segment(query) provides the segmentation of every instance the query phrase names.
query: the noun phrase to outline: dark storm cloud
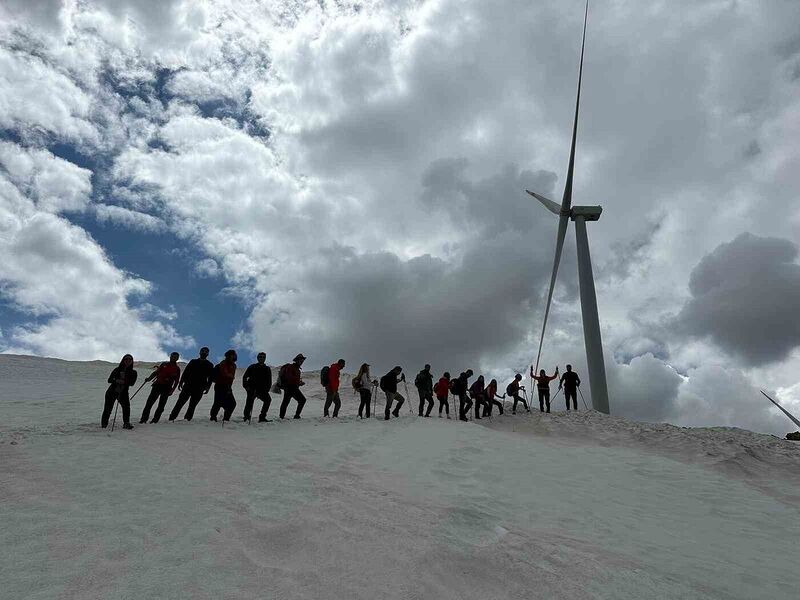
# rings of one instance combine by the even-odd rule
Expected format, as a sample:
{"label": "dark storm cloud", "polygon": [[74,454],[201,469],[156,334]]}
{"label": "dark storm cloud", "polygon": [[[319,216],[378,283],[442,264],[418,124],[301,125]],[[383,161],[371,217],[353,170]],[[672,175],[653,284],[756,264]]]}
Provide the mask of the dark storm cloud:
{"label": "dark storm cloud", "polygon": [[785,359],[791,351],[800,344],[800,314],[796,311],[800,303],[800,266],[794,262],[798,254],[798,247],[789,240],[756,236],[745,232],[728,243],[722,244],[700,261],[691,273],[689,285],[692,298],[683,308],[677,319],[680,332],[693,337],[708,337],[726,352],[754,365],[761,365]]}

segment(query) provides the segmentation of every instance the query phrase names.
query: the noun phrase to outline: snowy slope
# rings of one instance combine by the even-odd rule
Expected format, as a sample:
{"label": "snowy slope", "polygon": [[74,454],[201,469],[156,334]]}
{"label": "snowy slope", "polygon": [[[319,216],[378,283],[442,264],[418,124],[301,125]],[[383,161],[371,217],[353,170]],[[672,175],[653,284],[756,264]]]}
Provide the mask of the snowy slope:
{"label": "snowy slope", "polygon": [[[223,427],[205,420],[212,399],[203,399],[195,422],[136,426],[135,431],[103,431],[97,426],[110,365],[0,355],[0,570],[4,598],[647,598],[797,598],[800,520],[800,444],[736,429],[689,429],[631,422],[594,413],[504,416],[479,424],[404,416],[394,421],[357,420],[354,396],[344,393],[343,417],[336,422],[319,419],[321,391],[314,375],[307,376],[310,399],[302,420],[249,425],[239,423],[243,394],[233,423]],[[144,401],[145,390],[132,403],[135,423]]]}

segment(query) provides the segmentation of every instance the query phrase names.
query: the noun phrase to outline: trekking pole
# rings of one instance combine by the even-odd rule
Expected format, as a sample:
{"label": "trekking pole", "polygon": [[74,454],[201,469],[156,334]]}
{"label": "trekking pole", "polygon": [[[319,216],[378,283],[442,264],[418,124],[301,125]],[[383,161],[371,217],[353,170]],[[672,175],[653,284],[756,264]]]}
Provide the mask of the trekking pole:
{"label": "trekking pole", "polygon": [[403,381],[406,394],[406,400],[408,404],[409,408],[409,413],[413,413],[413,409],[412,408],[409,394],[406,380],[404,379]]}
{"label": "trekking pole", "polygon": [[372,395],[373,403],[373,409],[372,413],[373,417],[374,417],[376,409],[377,396],[378,386],[377,384],[373,383],[371,387],[373,391]]}
{"label": "trekking pole", "polygon": [[114,416],[113,418],[111,432],[113,432],[115,427],[115,423],[117,414],[117,410],[119,405],[118,399],[116,400],[115,401],[115,405]]}
{"label": "trekking pole", "polygon": [[577,388],[580,394],[585,407],[588,412],[588,409],[589,411],[588,406],[582,393],[580,390],[579,386],[578,388]]}
{"label": "trekking pole", "polygon": [[[119,404],[119,395],[121,392],[121,385],[120,387],[120,391],[118,391],[117,399],[115,401],[115,405],[114,418],[113,418],[111,431],[114,431],[117,412]],[[129,399],[129,402],[133,400],[133,399],[144,386],[147,382],[146,380],[136,391]]]}

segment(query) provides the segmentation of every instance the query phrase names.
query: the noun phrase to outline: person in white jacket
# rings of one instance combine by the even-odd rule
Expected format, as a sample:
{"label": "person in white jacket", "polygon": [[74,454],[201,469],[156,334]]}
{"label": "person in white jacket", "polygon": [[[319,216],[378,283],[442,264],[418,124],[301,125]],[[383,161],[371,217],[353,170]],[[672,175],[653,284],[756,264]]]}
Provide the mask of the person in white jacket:
{"label": "person in white jacket", "polygon": [[366,418],[370,418],[370,411],[372,391],[371,390],[373,384],[369,370],[370,365],[364,362],[361,366],[356,376],[353,381],[357,386],[356,388],[360,396],[360,403],[358,411],[359,418],[364,418],[364,410],[366,410]]}

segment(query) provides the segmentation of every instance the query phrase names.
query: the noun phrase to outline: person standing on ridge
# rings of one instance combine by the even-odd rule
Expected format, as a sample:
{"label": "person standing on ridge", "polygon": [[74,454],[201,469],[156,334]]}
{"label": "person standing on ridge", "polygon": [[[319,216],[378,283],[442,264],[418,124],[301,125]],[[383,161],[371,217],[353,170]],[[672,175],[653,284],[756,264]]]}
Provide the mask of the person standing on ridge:
{"label": "person standing on ridge", "polygon": [[181,370],[177,363],[179,357],[179,353],[171,352],[169,362],[162,362],[153,373],[146,378],[145,382],[155,379],[143,410],[140,420],[140,424],[147,423],[151,409],[157,398],[158,404],[150,422],[152,424],[157,423],[165,407],[169,396],[173,394],[178,385],[180,378]]}
{"label": "person standing on ridge", "polygon": [[223,421],[229,421],[237,404],[232,390],[232,386],[235,378],[237,365],[236,366],[237,354],[235,350],[230,349],[224,353],[224,360],[217,364],[214,368],[213,374],[214,388],[214,398],[212,407],[210,413],[210,420],[216,422],[219,410],[223,408]]}
{"label": "person standing on ridge", "polygon": [[419,406],[418,415],[423,417],[423,406],[426,400],[428,402],[427,409],[424,415],[426,417],[430,417],[430,413],[433,407],[433,377],[430,371],[432,365],[426,364],[423,369],[418,374],[415,379],[415,383],[419,396]]}
{"label": "person standing on ridge", "polygon": [[549,386],[550,382],[558,377],[559,371],[557,366],[552,376],[547,376],[545,370],[541,368],[539,376],[534,375],[533,365],[530,369],[530,375],[532,379],[536,380],[537,384],[537,388],[540,407],[540,412],[545,412],[545,403],[546,405],[546,412],[550,414],[550,391]]}
{"label": "person standing on ridge", "polygon": [[299,388],[306,384],[302,379],[301,368],[303,363],[307,358],[301,354],[298,354],[291,363],[286,364],[281,367],[278,378],[280,387],[284,390],[284,394],[279,413],[280,418],[284,420],[289,403],[294,398],[297,402],[297,406],[294,419],[300,419],[302,410],[307,400]]}
{"label": "person standing on ridge", "polygon": [[353,388],[359,393],[360,401],[358,412],[359,418],[363,419],[364,410],[366,410],[366,418],[370,418],[370,414],[373,382],[370,375],[369,369],[370,365],[364,362],[359,369],[358,373],[353,379]]}
{"label": "person standing on ridge", "polygon": [[580,379],[577,374],[572,369],[572,365],[568,364],[566,366],[566,371],[562,376],[559,382],[559,390],[563,386],[566,403],[566,410],[570,411],[570,397],[573,401],[573,407],[576,412],[578,410],[577,401],[577,389],[580,385]]}
{"label": "person standing on ridge", "polygon": [[[406,399],[397,391],[397,384],[402,381],[405,381],[405,376],[402,372],[402,366],[396,366],[380,379],[380,389],[386,394],[385,416],[385,420],[390,420],[390,412],[395,418],[399,417],[399,411]],[[397,401],[394,411],[392,411],[392,402]]]}
{"label": "person standing on ridge", "polygon": [[330,365],[327,370],[327,377],[324,377],[325,381],[322,382],[326,391],[326,399],[323,411],[323,416],[328,418],[330,406],[333,405],[333,418],[337,418],[341,405],[339,390],[340,382],[340,374],[346,363],[344,359],[339,359],[337,362]]}
{"label": "person standing on ridge", "polygon": [[179,415],[182,408],[188,400],[189,405],[184,416],[185,421],[191,421],[196,407],[204,394],[207,394],[211,387],[214,366],[208,359],[209,347],[202,347],[199,352],[199,358],[191,359],[184,369],[178,385],[179,395],[175,405],[169,417],[169,421],[174,421]]}
{"label": "person standing on ridge", "polygon": [[109,387],[105,394],[104,406],[101,418],[101,427],[106,428],[113,408],[115,403],[118,402],[122,408],[124,429],[133,429],[133,425],[130,422],[130,411],[129,390],[136,382],[138,375],[137,371],[133,368],[134,362],[132,355],[126,354],[122,358],[119,364],[111,373],[108,378]]}
{"label": "person standing on ridge", "polygon": [[503,404],[495,399],[496,398],[504,399],[506,397],[497,395],[497,390],[498,384],[496,379],[492,379],[488,385],[486,386],[484,399],[485,405],[483,416],[487,416],[491,417],[493,406],[498,406],[501,416],[504,412]]}
{"label": "person standing on ridge", "polygon": [[519,385],[523,375],[517,373],[513,381],[506,386],[506,395],[513,398],[512,414],[516,414],[516,408],[518,403],[521,402],[525,408],[527,412],[531,411],[525,399],[520,396],[520,390],[525,390],[524,386]]}
{"label": "person standing on ridge", "polygon": [[441,418],[443,408],[446,412],[446,418],[450,420],[448,396],[450,383],[450,373],[446,371],[439,380],[434,388],[434,392],[439,402],[439,418]]}
{"label": "person standing on ridge", "polygon": [[485,382],[484,376],[480,375],[472,385],[469,390],[470,396],[474,406],[474,419],[478,420],[482,418],[480,414],[484,404]]}
{"label": "person standing on ridge", "polygon": [[262,407],[259,415],[258,422],[268,422],[267,415],[271,402],[271,397],[269,392],[272,385],[272,373],[270,367],[265,364],[266,355],[263,351],[257,354],[257,362],[252,364],[246,369],[242,379],[242,384],[247,393],[243,417],[243,421],[250,421],[253,406],[255,398],[259,398],[262,402]]}
{"label": "person standing on ridge", "polygon": [[473,374],[472,369],[467,369],[467,371],[461,373],[458,378],[450,383],[450,390],[453,395],[459,397],[459,419],[463,421],[468,421],[467,415],[472,407],[472,403],[467,394],[469,385],[468,380]]}

